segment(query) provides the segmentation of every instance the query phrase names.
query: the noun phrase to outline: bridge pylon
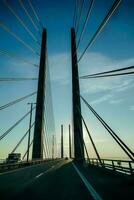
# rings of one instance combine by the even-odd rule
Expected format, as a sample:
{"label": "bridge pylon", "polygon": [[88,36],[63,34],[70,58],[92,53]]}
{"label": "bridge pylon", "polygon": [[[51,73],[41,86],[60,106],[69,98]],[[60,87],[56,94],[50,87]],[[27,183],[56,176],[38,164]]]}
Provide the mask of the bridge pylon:
{"label": "bridge pylon", "polygon": [[34,134],[33,145],[32,158],[33,160],[38,159],[43,159],[43,135],[44,111],[44,103],[45,89],[45,85],[46,67],[46,47],[47,33],[46,29],[43,29],[42,38],[41,48],[40,61],[39,71],[38,84],[37,97],[36,106],[35,121]]}
{"label": "bridge pylon", "polygon": [[64,145],[63,142],[64,144],[63,137],[63,125],[61,125],[61,158],[64,158]]}
{"label": "bridge pylon", "polygon": [[72,158],[71,145],[71,128],[69,123],[69,158]]}
{"label": "bridge pylon", "polygon": [[72,65],[72,94],[73,118],[73,125],[74,143],[74,159],[77,161],[83,161],[84,159],[84,150],[83,139],[83,135],[82,122],[80,114],[81,112],[80,94],[79,79],[78,67],[77,58],[76,40],[75,32],[74,28],[71,28],[71,47]]}

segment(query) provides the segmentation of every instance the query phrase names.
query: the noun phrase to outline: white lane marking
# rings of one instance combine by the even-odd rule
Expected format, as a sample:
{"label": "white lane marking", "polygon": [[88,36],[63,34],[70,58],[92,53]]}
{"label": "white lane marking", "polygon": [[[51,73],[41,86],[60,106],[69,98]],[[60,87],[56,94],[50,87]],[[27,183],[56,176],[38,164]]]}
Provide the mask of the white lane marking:
{"label": "white lane marking", "polygon": [[89,182],[83,175],[79,170],[73,162],[72,164],[73,166],[76,171],[82,180],[89,191],[92,196],[94,200],[103,200],[99,195],[94,189]]}
{"label": "white lane marking", "polygon": [[52,171],[54,167],[55,169],[59,164],[59,168],[60,167],[59,163],[55,163],[57,164],[51,166],[50,168],[46,170],[42,173],[41,173],[34,177],[34,180],[47,173]]}
{"label": "white lane marking", "polygon": [[20,171],[30,168],[32,168],[34,166],[39,166],[41,164],[37,164],[35,165],[27,166],[20,168],[14,169],[9,171],[3,172],[0,173],[0,177],[2,175],[14,173]]}
{"label": "white lane marking", "polygon": [[50,171],[52,171],[50,170],[56,166],[57,165],[53,166],[55,165],[52,166],[48,169],[42,173],[41,173],[34,177],[34,179],[36,179],[43,175],[44,174]]}
{"label": "white lane marking", "polygon": [[[32,168],[34,166],[39,167],[37,166],[41,165],[45,163],[39,163],[39,164],[27,166],[20,168],[14,169],[9,171],[3,172],[0,173],[0,176],[3,175],[14,173],[18,172],[19,171],[25,170],[29,168]],[[52,162],[54,161],[50,161],[50,163]],[[57,164],[58,164],[58,163],[57,162]]]}
{"label": "white lane marking", "polygon": [[45,173],[41,173],[35,177],[36,179],[43,175]]}
{"label": "white lane marking", "polygon": [[47,170],[43,172],[46,173],[50,171],[55,167],[59,164],[57,164],[52,166]]}

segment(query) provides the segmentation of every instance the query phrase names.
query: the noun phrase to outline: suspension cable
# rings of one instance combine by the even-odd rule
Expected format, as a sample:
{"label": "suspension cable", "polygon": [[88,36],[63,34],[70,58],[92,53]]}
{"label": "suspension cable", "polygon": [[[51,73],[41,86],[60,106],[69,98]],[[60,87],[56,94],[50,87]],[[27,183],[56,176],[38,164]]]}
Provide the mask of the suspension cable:
{"label": "suspension cable", "polygon": [[109,126],[99,115],[89,104],[81,95],[80,96],[83,101],[87,106],[90,110],[101,123],[110,134],[115,140],[124,151],[128,156],[131,160],[134,160],[134,154],[130,149],[117,135]]}
{"label": "suspension cable", "polygon": [[11,35],[18,41],[22,44],[29,50],[33,53],[37,55],[39,55],[38,52],[37,52],[29,45],[16,34],[12,31],[1,21],[0,22],[0,27]]}
{"label": "suspension cable", "polygon": [[24,100],[36,94],[38,92],[35,92],[31,93],[27,95],[17,99],[6,104],[2,106],[0,106],[0,111],[9,107]]}
{"label": "suspension cable", "polygon": [[101,165],[102,165],[102,162],[98,151],[94,142],[92,138],[91,133],[90,133],[86,123],[79,109],[78,110],[78,106],[77,109],[82,120],[87,132],[90,139],[91,143],[93,147],[97,157]]}
{"label": "suspension cable", "polygon": [[76,26],[76,35],[77,35],[79,28],[79,26],[82,14],[85,2],[85,0],[82,0],[82,5],[81,6],[79,15]]}
{"label": "suspension cable", "polygon": [[73,28],[75,26],[75,22],[76,14],[77,4],[77,0],[75,0],[74,10],[73,21]]}
{"label": "suspension cable", "polygon": [[42,29],[43,29],[43,25],[36,11],[35,10],[31,0],[28,0],[29,6],[30,6],[32,11],[38,22],[41,28]]}
{"label": "suspension cable", "polygon": [[31,16],[27,10],[24,5],[23,0],[19,0],[20,5],[24,11],[26,15],[29,19],[37,32],[40,33],[38,28],[34,22]]}
{"label": "suspension cable", "polygon": [[8,82],[11,81],[25,81],[34,80],[38,80],[38,78],[16,78],[12,77],[10,78],[4,77],[0,77],[0,82],[4,82],[4,81]]}
{"label": "suspension cable", "polygon": [[23,27],[28,33],[35,42],[39,45],[40,45],[39,41],[38,40],[29,29],[24,23],[22,19],[19,17],[15,11],[10,5],[7,0],[4,0],[4,3],[5,5],[16,18]]}
{"label": "suspension cable", "polygon": [[[46,150],[46,154],[48,158],[49,156],[48,150],[47,143],[45,135],[46,128],[45,125],[45,120],[43,116],[43,126],[44,124],[43,131],[44,141]],[[44,130],[45,127],[45,132]]]}
{"label": "suspension cable", "polygon": [[114,13],[117,8],[121,2],[121,0],[115,0],[114,4],[112,6],[105,17],[95,33],[91,39],[82,53],[78,59],[78,64],[83,57],[89,47],[91,46],[98,36],[102,31],[108,22],[111,17]]}
{"label": "suspension cable", "polygon": [[[47,118],[42,119],[44,120],[44,126],[46,134],[46,144],[49,157],[50,159],[50,155],[51,155],[49,146],[50,142],[48,136],[48,129]],[[45,119],[46,119],[46,120],[45,121]]]}
{"label": "suspension cable", "polygon": [[91,0],[90,3],[86,16],[82,29],[82,30],[79,37],[76,49],[78,49],[80,43],[82,39],[87,25],[91,11],[93,6],[94,0]]}
{"label": "suspension cable", "polygon": [[[48,143],[47,133],[45,138],[44,136],[46,147],[46,149],[47,153],[49,159],[50,157],[50,151]],[[47,131],[45,123],[44,125],[45,131]]]}
{"label": "suspension cable", "polygon": [[84,139],[83,138],[83,143],[87,157],[87,158],[90,163],[90,160],[88,152]]}
{"label": "suspension cable", "polygon": [[[49,154],[51,156],[51,151],[49,145],[50,145],[50,137],[49,137],[49,133],[52,131],[50,130],[50,124],[53,121],[50,119],[50,117],[48,118],[45,112],[45,130],[46,130],[46,141],[48,145]],[[48,116],[49,116],[49,115]]]}
{"label": "suspension cable", "polygon": [[79,8],[80,0],[76,0],[76,14],[75,18],[74,27],[76,29],[77,22],[78,20]]}
{"label": "suspension cable", "polygon": [[132,69],[134,69],[134,66],[128,66],[130,67],[121,68],[113,70],[107,71],[102,72],[88,75],[82,76],[79,78],[83,78],[89,76],[94,76],[107,74],[115,72],[127,70]]}
{"label": "suspension cable", "polygon": [[80,79],[85,79],[98,78],[112,77],[113,77],[125,75],[133,75],[134,73],[134,72],[127,72],[123,73],[111,74],[107,75],[95,76],[82,78]]}
{"label": "suspension cable", "polygon": [[44,154],[45,158],[48,158],[48,153],[46,145],[45,135],[44,128],[43,129],[43,137],[44,135],[43,146]]}
{"label": "suspension cable", "polygon": [[83,143],[87,156],[87,157],[90,163],[89,153],[88,155],[88,153],[86,145],[84,139],[80,134],[81,130],[80,124],[77,118],[77,121],[80,132],[78,132],[79,134],[79,142],[81,153],[82,151],[82,146],[80,140],[80,136],[81,138]]}
{"label": "suspension cable", "polygon": [[31,125],[30,129],[28,129],[21,139],[19,141],[15,147],[12,151],[11,153],[14,153],[19,146],[25,138],[29,132],[29,130],[31,130],[35,123],[35,122]]}
{"label": "suspension cable", "polygon": [[[123,75],[132,73],[134,72],[129,72],[117,74],[110,74],[109,76],[109,73],[113,73],[121,71],[129,70],[130,69],[134,69],[134,66],[128,66],[130,67],[121,68],[114,70],[106,71],[98,73],[86,75],[79,77],[82,79],[92,78],[103,77],[112,76]],[[100,76],[101,75],[103,76]]]}
{"label": "suspension cable", "polygon": [[[23,155],[22,159],[23,161],[26,156],[28,152],[28,151],[27,149],[24,155]],[[32,140],[29,146],[29,150],[32,144],[33,144],[33,140]]]}
{"label": "suspension cable", "polygon": [[24,58],[17,55],[17,54],[10,52],[9,51],[0,49],[0,54],[5,55],[12,58],[19,60],[22,62],[23,62],[27,64],[33,65],[34,67],[38,67],[38,65],[36,64],[31,63],[31,62]]}
{"label": "suspension cable", "polygon": [[[0,141],[8,135],[17,125],[27,117],[30,113],[30,111],[28,112],[21,118],[13,125],[6,131],[0,136]],[[35,108],[36,107],[32,108],[35,109]]]}
{"label": "suspension cable", "polygon": [[43,147],[44,157],[47,158],[47,157],[44,144],[43,142]]}

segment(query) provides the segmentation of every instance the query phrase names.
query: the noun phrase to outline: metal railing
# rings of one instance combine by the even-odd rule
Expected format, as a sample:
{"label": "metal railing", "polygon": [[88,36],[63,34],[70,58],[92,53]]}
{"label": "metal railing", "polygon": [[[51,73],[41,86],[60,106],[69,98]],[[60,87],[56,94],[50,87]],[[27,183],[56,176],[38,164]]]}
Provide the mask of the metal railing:
{"label": "metal railing", "polygon": [[0,164],[0,173],[11,170],[20,168],[29,166],[37,164],[39,164],[47,162],[59,161],[62,159],[55,158],[57,159],[52,159],[38,160],[32,160],[28,162],[27,161],[23,161],[15,163],[5,164],[7,163]]}
{"label": "metal railing", "polygon": [[105,159],[101,159],[102,165],[97,158],[91,158],[88,160],[86,160],[87,163],[91,165],[96,165],[94,166],[102,167],[107,169],[112,170],[116,172],[118,172],[129,175],[134,175],[134,161],[126,160],[121,160]]}

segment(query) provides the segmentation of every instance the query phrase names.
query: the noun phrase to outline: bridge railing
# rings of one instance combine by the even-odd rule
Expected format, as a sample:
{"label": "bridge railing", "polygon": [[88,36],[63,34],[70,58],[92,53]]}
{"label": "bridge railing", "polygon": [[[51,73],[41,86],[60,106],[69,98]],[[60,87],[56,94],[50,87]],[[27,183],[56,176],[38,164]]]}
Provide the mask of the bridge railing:
{"label": "bridge railing", "polygon": [[121,160],[105,159],[101,159],[101,164],[100,161],[96,158],[91,158],[87,160],[87,163],[100,167],[104,167],[104,168],[112,170],[118,172],[129,175],[134,175],[134,163],[133,161],[125,160]]}
{"label": "bridge railing", "polygon": [[37,160],[32,160],[28,162],[27,161],[23,161],[15,163],[11,163],[7,164],[7,163],[0,164],[0,173],[4,172],[9,170],[16,169],[24,167],[33,165],[38,164],[44,163],[47,162],[55,161],[59,161],[62,160],[57,158],[55,159],[51,159]]}

